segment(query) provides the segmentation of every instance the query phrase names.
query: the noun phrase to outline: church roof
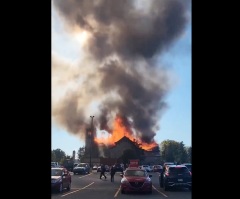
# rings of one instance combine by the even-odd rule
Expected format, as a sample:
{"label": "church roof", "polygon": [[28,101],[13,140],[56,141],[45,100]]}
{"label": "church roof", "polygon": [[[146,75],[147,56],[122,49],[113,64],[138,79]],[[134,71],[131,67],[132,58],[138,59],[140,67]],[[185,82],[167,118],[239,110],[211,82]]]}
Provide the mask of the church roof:
{"label": "church roof", "polygon": [[[135,147],[139,149],[142,149],[139,147],[132,141],[127,137],[125,136],[124,135],[121,139],[116,142],[115,141],[115,146],[111,147],[114,148],[118,145],[124,142],[128,142],[129,143]],[[143,148],[142,150],[144,150]]]}

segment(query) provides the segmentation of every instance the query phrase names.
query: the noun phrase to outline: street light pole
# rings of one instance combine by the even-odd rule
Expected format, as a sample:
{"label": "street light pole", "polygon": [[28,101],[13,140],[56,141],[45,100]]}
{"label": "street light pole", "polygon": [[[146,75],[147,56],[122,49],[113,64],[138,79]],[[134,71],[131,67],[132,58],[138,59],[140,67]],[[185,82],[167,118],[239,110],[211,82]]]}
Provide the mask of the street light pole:
{"label": "street light pole", "polygon": [[91,155],[92,152],[92,145],[93,131],[93,120],[94,116],[90,116],[91,118],[91,127],[90,140],[90,171],[92,168],[91,156],[92,154]]}

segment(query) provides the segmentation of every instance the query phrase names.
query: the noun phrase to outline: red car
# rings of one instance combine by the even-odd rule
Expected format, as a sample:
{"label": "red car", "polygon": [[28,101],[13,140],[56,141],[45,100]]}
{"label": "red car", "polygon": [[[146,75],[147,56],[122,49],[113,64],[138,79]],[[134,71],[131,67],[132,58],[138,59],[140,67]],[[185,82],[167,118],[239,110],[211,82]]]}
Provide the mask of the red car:
{"label": "red car", "polygon": [[149,175],[147,171],[145,169],[141,169],[132,167],[130,167],[126,169],[123,174],[120,174],[121,178],[122,176],[121,183],[121,193],[123,194],[129,192],[141,192],[152,193],[152,181],[151,179],[152,175]]}
{"label": "red car", "polygon": [[51,187],[52,191],[55,191],[62,192],[65,187],[68,190],[72,189],[71,188],[71,176],[69,172],[66,168],[51,168]]}

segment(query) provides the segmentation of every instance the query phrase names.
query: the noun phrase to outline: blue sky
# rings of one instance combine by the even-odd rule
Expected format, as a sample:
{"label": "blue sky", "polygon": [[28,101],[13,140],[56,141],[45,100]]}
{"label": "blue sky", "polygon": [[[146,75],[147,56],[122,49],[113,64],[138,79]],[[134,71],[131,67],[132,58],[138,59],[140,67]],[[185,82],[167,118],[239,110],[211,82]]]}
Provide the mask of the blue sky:
{"label": "blue sky", "polygon": [[[176,83],[170,91],[169,91],[165,101],[167,102],[168,108],[164,113],[159,121],[160,129],[154,138],[156,142],[160,144],[164,140],[174,140],[179,142],[182,141],[187,146],[191,146],[192,134],[192,103],[191,99],[192,93],[192,88],[191,81],[192,83],[191,58],[191,24],[189,23],[186,28],[184,33],[174,44],[168,51],[161,55],[161,62],[165,65],[169,67],[175,78]],[[71,61],[77,60],[82,51],[79,47],[79,43],[65,30],[63,23],[52,6],[52,52],[59,56]],[[73,150],[77,151],[80,147],[84,146],[84,142],[79,137],[75,136],[59,126],[52,122],[52,128],[51,137],[52,149],[56,149],[59,148],[64,151],[67,155],[71,155]]]}

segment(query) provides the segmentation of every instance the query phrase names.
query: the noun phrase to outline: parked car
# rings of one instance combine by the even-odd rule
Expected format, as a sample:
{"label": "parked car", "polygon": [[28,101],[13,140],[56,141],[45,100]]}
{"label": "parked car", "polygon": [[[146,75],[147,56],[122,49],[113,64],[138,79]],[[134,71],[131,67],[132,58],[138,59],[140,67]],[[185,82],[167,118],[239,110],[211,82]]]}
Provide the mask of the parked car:
{"label": "parked car", "polygon": [[59,164],[58,162],[51,162],[51,166],[57,167]]}
{"label": "parked car", "polygon": [[104,171],[109,172],[110,171],[110,167],[107,165],[105,165],[105,169],[107,169]]}
{"label": "parked car", "polygon": [[118,172],[123,172],[123,166],[120,164],[115,164],[115,171]]}
{"label": "parked car", "polygon": [[72,189],[71,188],[71,176],[68,170],[64,168],[51,168],[51,187],[52,191],[56,191],[61,192],[66,188],[68,190]]}
{"label": "parked car", "polygon": [[122,178],[120,187],[122,195],[123,194],[130,192],[146,192],[151,194],[152,192],[152,181],[151,179],[152,175],[149,175],[147,171],[144,169],[129,167],[122,173],[120,175]]}
{"label": "parked car", "polygon": [[153,172],[162,172],[163,167],[160,165],[154,165],[153,168]]}
{"label": "parked car", "polygon": [[67,169],[68,171],[72,172],[74,167],[74,161],[71,159],[67,159],[63,161],[63,167]]}
{"label": "parked car", "polygon": [[150,172],[153,172],[153,165],[150,165]]}
{"label": "parked car", "polygon": [[169,188],[174,187],[186,187],[190,189],[191,191],[192,187],[192,175],[191,173],[186,166],[182,165],[166,165],[165,167],[165,171],[159,174],[159,181],[160,187],[163,187],[165,191],[169,190]]}
{"label": "parked car", "polygon": [[73,168],[74,168],[80,163],[74,163]]}
{"label": "parked car", "polygon": [[51,168],[59,168],[61,166],[57,163],[59,162],[51,162]]}
{"label": "parked car", "polygon": [[[107,165],[105,165],[105,172],[109,172],[110,171],[110,167]],[[98,166],[97,168],[97,172],[101,172],[101,166]]]}
{"label": "parked car", "polygon": [[175,163],[173,162],[164,162],[163,164],[163,168],[161,172],[161,173],[165,172],[165,169],[167,165],[175,165]]}
{"label": "parked car", "polygon": [[97,170],[98,166],[96,165],[94,165],[92,169],[93,170]]}
{"label": "parked car", "polygon": [[76,174],[89,174],[90,172],[90,168],[88,163],[80,163],[75,167],[73,169],[74,176]]}
{"label": "parked car", "polygon": [[101,166],[98,166],[97,168],[97,172],[101,172]]}
{"label": "parked car", "polygon": [[149,165],[142,165],[138,168],[143,169],[144,169],[148,172],[151,172],[151,169]]}
{"label": "parked car", "polygon": [[190,163],[184,163],[181,165],[184,165],[188,168],[191,173],[192,173],[192,164]]}

